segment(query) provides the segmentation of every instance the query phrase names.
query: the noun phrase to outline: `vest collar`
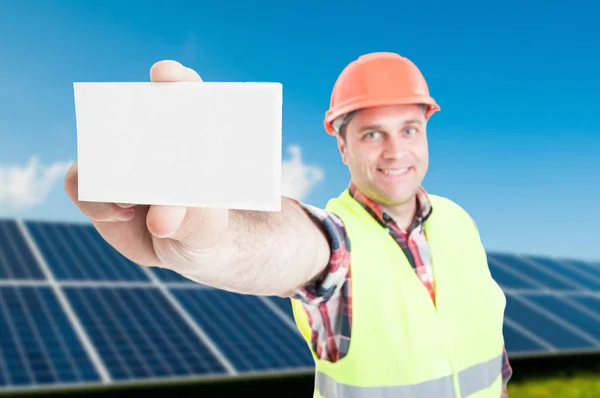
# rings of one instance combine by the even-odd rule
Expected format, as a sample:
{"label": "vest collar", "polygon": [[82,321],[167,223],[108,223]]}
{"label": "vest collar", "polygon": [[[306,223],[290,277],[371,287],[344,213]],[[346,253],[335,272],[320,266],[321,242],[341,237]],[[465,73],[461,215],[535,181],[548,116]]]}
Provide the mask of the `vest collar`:
{"label": "vest collar", "polygon": [[[348,189],[349,195],[356,201],[378,222],[384,227],[388,227],[392,226],[398,230],[398,227],[391,216],[387,213],[376,203],[359,190],[353,182],[350,182]],[[420,187],[416,194],[417,198],[417,206],[418,206],[416,215],[407,233],[418,227],[422,226],[427,219],[431,214],[433,210],[431,202],[427,193],[422,186]]]}

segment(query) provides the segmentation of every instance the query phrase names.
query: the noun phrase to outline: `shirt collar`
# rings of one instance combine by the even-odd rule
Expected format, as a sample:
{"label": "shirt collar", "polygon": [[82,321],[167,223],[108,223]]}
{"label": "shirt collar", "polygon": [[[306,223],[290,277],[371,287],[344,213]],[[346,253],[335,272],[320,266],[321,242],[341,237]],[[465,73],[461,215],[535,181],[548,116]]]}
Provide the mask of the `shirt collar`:
{"label": "shirt collar", "polygon": [[[348,189],[351,196],[360,204],[379,222],[385,225],[393,222],[393,218],[387,213],[376,203],[364,194],[355,186],[353,182],[350,182]],[[411,230],[425,222],[432,212],[432,205],[427,193],[422,186],[420,187],[416,194],[418,207],[415,218],[412,223],[410,229]]]}

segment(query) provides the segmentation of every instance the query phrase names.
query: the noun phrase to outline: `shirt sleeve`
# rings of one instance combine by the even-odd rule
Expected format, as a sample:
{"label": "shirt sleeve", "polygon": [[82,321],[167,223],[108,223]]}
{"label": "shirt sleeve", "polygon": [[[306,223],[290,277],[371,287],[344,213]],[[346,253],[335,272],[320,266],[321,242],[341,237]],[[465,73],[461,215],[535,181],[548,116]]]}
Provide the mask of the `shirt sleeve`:
{"label": "shirt sleeve", "polygon": [[342,221],[334,213],[305,204],[301,204],[307,213],[321,229],[329,242],[331,250],[330,260],[322,272],[308,283],[292,291],[288,296],[300,301],[307,315],[311,331],[311,345],[314,353],[319,359],[331,362],[336,362],[346,354],[349,345],[350,331],[350,297],[349,293],[350,285],[350,242]]}
{"label": "shirt sleeve", "polygon": [[307,213],[325,234],[331,249],[330,259],[323,271],[307,284],[298,288],[292,292],[292,297],[301,301],[306,305],[315,306],[323,305],[339,295],[349,273],[350,242],[342,221],[334,214],[325,210],[309,205],[300,203]]}
{"label": "shirt sleeve", "polygon": [[506,385],[510,379],[513,373],[512,368],[509,361],[508,355],[506,350],[505,348],[503,352],[502,367],[502,380],[504,385]]}

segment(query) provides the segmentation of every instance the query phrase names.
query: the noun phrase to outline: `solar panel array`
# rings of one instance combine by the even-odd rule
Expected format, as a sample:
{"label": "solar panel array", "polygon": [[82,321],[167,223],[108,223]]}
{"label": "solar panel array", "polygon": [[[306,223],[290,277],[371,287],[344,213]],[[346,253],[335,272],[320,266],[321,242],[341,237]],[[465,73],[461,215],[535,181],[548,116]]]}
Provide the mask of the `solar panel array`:
{"label": "solar panel array", "polygon": [[[197,379],[280,372],[312,373],[313,359],[295,327],[289,302],[277,297],[258,297],[217,290],[190,281],[173,272],[164,269],[140,267],[123,257],[105,242],[91,225],[12,220],[0,220],[0,392],[20,389],[142,382],[157,380]],[[585,262],[489,253],[489,263],[492,274],[505,291],[507,298],[505,329],[506,346],[511,357],[566,352],[600,351],[600,265]]]}
{"label": "solar panel array", "polygon": [[504,334],[509,355],[513,357],[556,353],[580,353],[600,351],[600,263],[592,263],[575,260],[555,259],[532,256],[520,256],[505,254],[488,254],[488,261],[492,275],[504,290],[507,300],[505,315]]}
{"label": "solar panel array", "polygon": [[293,322],[291,311],[285,300],[277,297],[258,297],[217,290],[193,282],[165,269],[140,267],[122,256],[106,243],[91,225],[9,220],[1,220],[0,229],[0,391],[43,386],[83,385],[99,383],[142,382],[157,379],[177,379],[268,373],[276,371],[297,372],[312,372],[313,361]]}

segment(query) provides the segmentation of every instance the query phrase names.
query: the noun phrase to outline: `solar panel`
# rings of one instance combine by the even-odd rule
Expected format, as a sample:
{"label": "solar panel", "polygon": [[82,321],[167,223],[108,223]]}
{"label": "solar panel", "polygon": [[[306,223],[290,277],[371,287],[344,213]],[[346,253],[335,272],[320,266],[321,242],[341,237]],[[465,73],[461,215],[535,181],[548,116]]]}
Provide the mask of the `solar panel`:
{"label": "solar panel", "polygon": [[168,302],[157,287],[118,288],[98,287],[94,288],[66,287],[65,291],[83,325],[97,349],[113,380],[216,374],[222,374],[226,371],[218,356],[211,352],[194,331]]}
{"label": "solar panel", "polygon": [[568,297],[568,300],[577,304],[581,307],[594,314],[597,316],[600,316],[600,296],[596,295],[597,296],[588,296],[582,295],[580,296],[572,296]]}
{"label": "solar panel", "polygon": [[22,235],[18,233],[16,221],[8,220],[0,220],[0,279],[9,279],[18,280],[22,279],[31,280],[40,280],[44,279],[43,273],[34,259]]}
{"label": "solar panel", "polygon": [[182,283],[195,284],[197,283],[167,268],[151,267],[150,269],[153,274],[158,277],[161,282],[168,283]]}
{"label": "solar panel", "polygon": [[504,264],[511,273],[524,281],[528,281],[530,286],[565,291],[579,291],[587,289],[600,289],[600,279],[594,281],[594,276],[590,274],[586,275],[582,268],[570,267],[563,262],[549,259],[537,259],[526,256],[519,256],[504,254],[496,254],[491,257],[493,262]]}
{"label": "solar panel", "polygon": [[262,298],[210,289],[172,289],[174,294],[196,321],[203,326],[209,336],[219,347],[227,357],[231,359],[237,370],[244,372],[313,367],[313,360],[295,327],[289,319],[281,320],[288,315],[283,313],[279,316],[266,305]]}
{"label": "solar panel", "polygon": [[26,226],[31,236],[57,280],[70,280],[119,281],[148,281],[148,278],[138,266],[121,255],[105,241],[91,225],[83,225],[77,224],[69,225],[57,223],[41,222],[27,222]]}
{"label": "solar panel", "polygon": [[503,333],[506,349],[510,357],[517,355],[537,354],[541,352],[549,352],[554,349],[547,342],[528,330],[524,328],[519,324],[507,317],[504,321],[503,329]]}
{"label": "solar panel", "polygon": [[568,296],[564,297],[555,295],[535,294],[530,294],[525,296],[530,302],[546,311],[551,311],[551,313],[572,325],[571,329],[585,340],[583,348],[588,348],[591,344],[598,345],[600,337],[600,314],[598,310],[592,311],[578,305],[576,301],[570,300]]}
{"label": "solar panel", "polygon": [[595,274],[593,268],[583,264],[576,264],[568,260],[560,260],[531,256],[519,256],[507,254],[493,253],[488,255],[489,264],[492,275],[505,292],[507,300],[504,331],[507,350],[512,357],[555,353],[600,351],[600,273],[600,268]]}
{"label": "solar panel", "polygon": [[512,293],[507,293],[507,307],[506,316],[537,335],[539,337],[557,349],[578,351],[588,349],[595,346],[599,348],[598,341],[583,330],[571,324],[562,317],[558,316],[550,309],[543,306],[535,305],[530,296]]}
{"label": "solar panel", "polygon": [[[88,385],[214,377],[281,372],[311,374],[314,363],[306,344],[296,329],[289,300],[278,297],[257,297],[232,293],[203,286],[167,269],[139,266],[123,257],[102,239],[91,224],[0,220],[0,391],[51,385]],[[600,350],[600,265],[576,260],[489,253],[490,272],[506,293],[507,303],[504,333],[508,352],[511,357]]]}
{"label": "solar panel", "polygon": [[496,261],[493,255],[488,255],[488,264],[492,275],[496,282],[504,289],[535,289],[539,288],[536,282],[532,280],[526,275],[514,270],[509,266]]}
{"label": "solar panel", "polygon": [[6,389],[15,387],[57,384],[78,384],[99,381],[100,377],[83,347],[66,315],[50,287],[12,286],[2,286],[0,292],[0,386]]}
{"label": "solar panel", "polygon": [[290,300],[279,297],[267,297],[267,299],[275,305],[284,313],[288,316],[290,320],[293,320],[293,313],[291,304]]}
{"label": "solar panel", "polygon": [[570,260],[560,260],[547,258],[535,257],[531,256],[528,259],[553,272],[565,278],[569,279],[583,287],[595,291],[600,291],[600,268],[585,262]]}
{"label": "solar panel", "polygon": [[[57,385],[68,385],[72,379],[89,384],[126,382],[146,380],[169,380],[210,377],[275,371],[312,372],[312,359],[289,316],[268,298],[244,296],[205,287],[169,270],[156,267],[140,267],[120,255],[102,239],[92,225],[43,222],[15,222],[8,219],[0,245],[4,270],[37,269],[39,277],[36,285],[26,287],[31,292],[53,292],[61,297],[47,302],[62,310],[62,318],[58,314],[54,319],[63,329],[57,329],[64,340],[74,343],[72,361],[79,367],[69,376],[62,376],[65,360],[49,348],[48,352],[57,360],[44,365],[29,365],[24,360],[16,361],[12,351],[2,350],[10,360],[0,363],[1,389],[36,386],[41,382]],[[210,319],[199,322],[203,316],[193,299],[197,296],[206,304],[227,312],[229,305],[235,304],[246,316],[236,324],[213,325]],[[266,334],[262,340],[238,331],[248,321],[256,323],[255,328]],[[3,284],[7,288],[24,288],[20,284],[29,283],[15,278],[15,273],[5,272],[8,278]],[[44,342],[42,334],[24,340],[23,347],[33,347]],[[14,324],[15,335],[29,336],[26,325],[18,322]],[[9,247],[9,242],[20,242],[21,252],[18,256]],[[26,312],[9,300],[4,300],[16,314]],[[235,346],[241,350],[224,354],[228,349]],[[270,353],[270,357],[264,361],[261,350]],[[253,310],[258,311],[252,319],[248,312]],[[235,310],[228,318],[236,319]],[[63,331],[66,324],[71,329]]]}

